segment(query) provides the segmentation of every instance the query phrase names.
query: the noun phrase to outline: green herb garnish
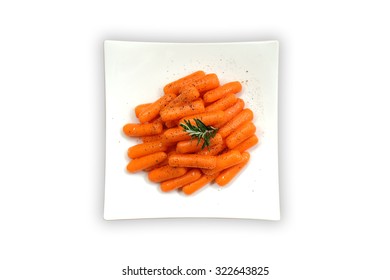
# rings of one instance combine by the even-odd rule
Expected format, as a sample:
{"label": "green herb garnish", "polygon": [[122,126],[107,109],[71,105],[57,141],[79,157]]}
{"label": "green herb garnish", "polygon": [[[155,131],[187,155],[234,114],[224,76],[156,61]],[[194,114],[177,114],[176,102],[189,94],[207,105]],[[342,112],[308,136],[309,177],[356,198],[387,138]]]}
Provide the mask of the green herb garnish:
{"label": "green herb garnish", "polygon": [[181,123],[180,125],[191,137],[193,139],[197,138],[198,140],[197,144],[198,146],[200,142],[203,138],[203,144],[201,149],[203,149],[210,146],[210,139],[214,138],[218,130],[218,128],[214,128],[213,126],[206,126],[200,119],[194,118],[196,119],[192,119],[195,121],[195,125],[192,124],[190,120],[184,120],[185,124]]}

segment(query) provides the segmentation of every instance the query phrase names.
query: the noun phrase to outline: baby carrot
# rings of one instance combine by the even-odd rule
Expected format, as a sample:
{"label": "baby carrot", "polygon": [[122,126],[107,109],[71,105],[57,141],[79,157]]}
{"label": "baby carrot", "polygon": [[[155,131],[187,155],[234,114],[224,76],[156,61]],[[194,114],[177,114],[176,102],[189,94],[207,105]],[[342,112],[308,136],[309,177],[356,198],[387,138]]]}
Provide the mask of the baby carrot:
{"label": "baby carrot", "polygon": [[132,159],[137,158],[151,154],[158,152],[163,152],[167,150],[167,146],[162,142],[158,141],[154,141],[154,142],[143,143],[139,144],[133,146],[128,149],[128,157]]}
{"label": "baby carrot", "polygon": [[148,106],[152,104],[153,103],[144,103],[146,104],[141,104],[135,107],[135,109],[134,109],[136,117],[138,118],[142,111],[146,109]]}
{"label": "baby carrot", "polygon": [[243,110],[219,129],[218,133],[219,132],[223,138],[227,137],[230,134],[235,130],[242,124],[245,122],[250,121],[253,119],[253,112],[249,109],[248,108]]}
{"label": "baby carrot", "polygon": [[210,112],[220,110],[224,110],[232,106],[236,103],[237,99],[236,95],[232,93],[228,94],[222,98],[207,106],[205,109],[206,112]]}
{"label": "baby carrot", "polygon": [[197,191],[212,181],[216,178],[218,174],[209,175],[205,175],[205,174],[197,180],[191,183],[184,186],[183,187],[182,189],[183,191],[186,195],[190,195]]}
{"label": "baby carrot", "polygon": [[228,148],[232,149],[236,146],[244,141],[250,137],[254,134],[256,130],[256,126],[250,121],[249,121],[237,127],[237,130],[230,134],[226,139],[226,144]]}
{"label": "baby carrot", "polygon": [[236,150],[231,150],[229,151],[218,156],[217,155],[216,167],[212,169],[205,169],[204,168],[203,173],[208,175],[215,174],[225,169],[237,164],[242,160],[242,156],[240,152]]}
{"label": "baby carrot", "polygon": [[194,120],[195,119],[199,119],[206,125],[211,125],[216,123],[223,119],[225,115],[224,111],[220,110],[218,111],[210,112],[194,115],[188,116],[181,119],[180,118],[179,124],[181,123],[185,124],[185,122],[186,120],[192,122],[190,123],[194,125],[196,124]]}
{"label": "baby carrot", "polygon": [[217,161],[217,157],[215,156],[206,155],[192,154],[174,154],[169,157],[168,161],[170,166],[183,167],[190,167],[206,169],[212,169],[216,167]]}
{"label": "baby carrot", "polygon": [[128,123],[130,124],[126,124],[123,128],[123,132],[128,136],[147,136],[154,135],[162,133],[163,129],[163,127],[161,123],[152,123],[140,124]]}
{"label": "baby carrot", "polygon": [[196,100],[190,103],[183,105],[174,107],[168,110],[165,110],[161,111],[161,117],[164,122],[165,122],[182,118],[187,116],[190,115],[196,114],[203,113],[205,109],[203,100],[199,99]]}
{"label": "baby carrot", "polygon": [[164,123],[161,118],[160,116],[157,117],[152,120],[148,122],[152,123],[162,123],[163,124]]}
{"label": "baby carrot", "polygon": [[148,122],[156,118],[159,114],[162,109],[172,100],[176,97],[176,95],[172,93],[168,93],[159,98],[159,99],[144,109],[140,114],[138,118],[142,124],[143,123]]}
{"label": "baby carrot", "polygon": [[164,167],[162,166],[167,166],[168,164],[168,159],[171,154],[176,153],[176,151],[174,151],[170,150],[170,146],[167,151],[164,152],[167,154],[167,158],[166,159],[162,161],[157,164],[147,168],[143,169],[143,171],[148,172],[149,172],[157,168]]}
{"label": "baby carrot", "polygon": [[195,72],[190,74],[177,80],[167,84],[163,89],[165,94],[171,93],[176,94],[184,87],[188,85],[205,76],[206,75],[204,71],[197,71]]}
{"label": "baby carrot", "polygon": [[130,161],[127,166],[127,170],[132,173],[151,167],[163,161],[167,158],[167,154],[164,152],[159,152],[152,154],[141,157]]}
{"label": "baby carrot", "polygon": [[164,123],[164,124],[166,128],[170,128],[177,127],[179,123],[178,120],[173,120],[165,122]]}
{"label": "baby carrot", "polygon": [[209,147],[211,148],[206,148],[197,153],[197,154],[204,155],[211,155],[215,156],[220,154],[226,147],[226,146],[222,141],[222,143]]}
{"label": "baby carrot", "polygon": [[155,182],[160,182],[182,176],[187,172],[187,168],[179,167],[172,167],[168,165],[162,167],[154,169],[153,170],[149,172],[148,177],[150,181]]}
{"label": "baby carrot", "polygon": [[142,143],[147,143],[156,141],[165,142],[166,140],[166,139],[163,133],[160,134],[148,136],[145,136],[141,137],[141,140],[144,142]]}
{"label": "baby carrot", "polygon": [[164,166],[168,166],[168,156],[166,159],[162,161],[157,164],[147,168],[143,169],[143,171],[148,172],[149,172],[157,168],[163,167]]}
{"label": "baby carrot", "polygon": [[228,94],[235,94],[241,91],[242,90],[242,86],[240,82],[236,81],[232,82],[230,82],[223,85],[215,89],[209,91],[204,94],[203,98],[205,102],[210,103],[215,101],[227,95]]}
{"label": "baby carrot", "polygon": [[238,164],[224,170],[216,177],[215,182],[220,186],[224,186],[230,182],[243,168],[248,162],[250,158],[250,154],[246,152],[242,152],[242,161]]}
{"label": "baby carrot", "polygon": [[223,111],[225,112],[224,117],[220,119],[220,121],[214,125],[215,127],[219,128],[221,127],[233,118],[242,111],[245,105],[244,101],[242,99],[238,98],[235,104]]}
{"label": "baby carrot", "polygon": [[[192,153],[198,152],[202,150],[202,146],[204,141],[203,139],[198,143],[198,139],[190,139],[192,140],[182,141],[178,142],[176,146],[176,152],[179,153],[183,154]],[[210,148],[215,145],[220,144],[224,141],[223,140],[221,136],[217,133],[214,137],[210,139]],[[207,149],[209,148],[205,148],[203,149]]]}
{"label": "baby carrot", "polygon": [[193,82],[192,85],[195,86],[200,93],[206,92],[213,89],[217,88],[220,84],[219,80],[217,75],[213,73],[209,74],[207,74],[207,75]]}
{"label": "baby carrot", "polygon": [[167,142],[176,142],[180,141],[189,140],[191,139],[191,136],[181,127],[177,127],[168,129],[163,133],[166,138]]}
{"label": "baby carrot", "polygon": [[253,135],[241,143],[234,147],[234,150],[239,150],[237,151],[243,152],[256,145],[259,141],[258,137],[255,135]]}
{"label": "baby carrot", "polygon": [[165,181],[163,181],[160,185],[161,190],[164,192],[168,192],[181,187],[199,179],[202,175],[200,171],[197,169],[192,169],[182,176]]}
{"label": "baby carrot", "polygon": [[195,100],[200,97],[199,91],[193,86],[186,86],[180,90],[179,95],[171,101],[169,103],[164,110],[167,110],[173,107],[183,105],[190,102]]}

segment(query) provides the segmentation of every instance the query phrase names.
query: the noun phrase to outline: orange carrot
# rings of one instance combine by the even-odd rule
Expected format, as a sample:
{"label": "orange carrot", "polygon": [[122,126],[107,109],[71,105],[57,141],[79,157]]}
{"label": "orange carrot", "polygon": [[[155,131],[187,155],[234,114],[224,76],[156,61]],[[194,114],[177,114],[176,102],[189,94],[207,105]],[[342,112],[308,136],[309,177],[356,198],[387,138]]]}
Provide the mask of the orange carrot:
{"label": "orange carrot", "polygon": [[175,149],[174,151],[170,150],[171,147],[169,147],[165,153],[167,154],[167,158],[157,164],[147,168],[143,169],[143,171],[148,172],[149,172],[157,168],[158,168],[168,165],[168,159],[170,155],[176,153]]}
{"label": "orange carrot", "polygon": [[231,94],[228,94],[222,98],[209,105],[205,108],[205,112],[210,112],[220,110],[225,110],[235,104],[237,100],[237,98],[235,94],[229,93]]}
{"label": "orange carrot", "polygon": [[190,102],[195,100],[200,97],[200,94],[196,87],[192,86],[186,86],[180,90],[179,95],[171,101],[168,104],[164,110],[168,110],[173,107],[178,106],[184,105]]}
{"label": "orange carrot", "polygon": [[168,166],[168,156],[166,159],[162,161],[157,164],[150,167],[148,167],[144,169],[142,170],[146,172],[151,172],[153,170],[164,166]]}
{"label": "orange carrot", "polygon": [[166,94],[161,97],[156,101],[143,110],[138,117],[141,123],[149,122],[157,117],[162,109],[172,100],[176,97],[176,95],[172,93],[167,93],[169,94]]}
{"label": "orange carrot", "polygon": [[238,164],[224,170],[216,177],[215,182],[220,186],[224,186],[230,182],[243,168],[248,162],[250,158],[250,154],[246,152],[242,152],[242,161]]}
{"label": "orange carrot", "polygon": [[242,111],[245,105],[244,101],[242,99],[238,98],[235,104],[223,111],[225,112],[224,117],[220,119],[220,121],[214,125],[215,127],[219,128],[221,127],[233,118]]}
{"label": "orange carrot", "polygon": [[197,71],[193,73],[181,78],[177,80],[167,84],[163,89],[165,94],[171,93],[176,94],[184,87],[188,85],[205,76],[206,75],[204,71]]}
{"label": "orange carrot", "polygon": [[150,123],[160,123],[164,124],[164,123],[159,115],[158,117],[157,117],[150,121]]}
{"label": "orange carrot", "polygon": [[220,133],[223,138],[227,137],[230,134],[235,130],[242,124],[245,122],[250,121],[253,119],[253,112],[249,109],[247,108],[242,111],[232,119],[225,124],[225,125],[220,128],[218,132]]}
{"label": "orange carrot", "polygon": [[149,180],[153,182],[160,182],[182,176],[187,172],[187,168],[179,167],[172,167],[168,165],[152,170],[148,175]]}
{"label": "orange carrot", "polygon": [[146,109],[146,108],[152,104],[153,103],[144,103],[146,104],[141,104],[135,107],[135,109],[134,109],[136,117],[138,118],[142,111]]}
{"label": "orange carrot", "polygon": [[169,157],[168,161],[170,166],[183,167],[190,167],[206,169],[212,169],[216,167],[217,161],[217,157],[215,156],[206,155],[192,154],[174,154],[170,156]]}
{"label": "orange carrot", "polygon": [[242,90],[242,86],[240,82],[236,81],[232,82],[230,82],[223,85],[213,90],[209,91],[204,94],[203,98],[205,102],[210,103],[215,101],[227,95],[228,94],[235,94],[241,91]]}
{"label": "orange carrot", "polygon": [[198,169],[192,169],[182,176],[165,181],[163,181],[160,185],[161,190],[164,192],[168,192],[181,187],[195,181],[200,178],[202,174],[201,173]]}
{"label": "orange carrot", "polygon": [[182,190],[186,195],[190,195],[197,191],[206,185],[211,182],[216,178],[218,174],[209,175],[205,175],[205,174],[197,180],[184,186],[183,186]]}
{"label": "orange carrot", "polygon": [[162,142],[158,141],[153,141],[155,142],[144,143],[138,144],[133,146],[128,149],[128,157],[132,159],[137,158],[151,154],[158,152],[163,152],[167,150],[167,146]]}
{"label": "orange carrot", "polygon": [[[140,123],[129,123],[123,126],[123,133],[128,136],[140,137],[143,143],[132,146],[128,150],[128,156],[131,160],[126,166],[128,172],[133,173],[140,171],[147,172],[149,180],[160,184],[161,191],[166,192],[181,188],[186,195],[190,195],[214,180],[221,186],[228,184],[232,179],[249,161],[249,154],[245,151],[257,144],[259,140],[255,134],[256,128],[253,123],[254,113],[249,109],[245,109],[245,102],[236,95],[242,91],[242,84],[237,80],[220,85],[219,77],[214,73],[207,74],[200,70],[164,85],[164,94],[152,103],[144,103],[135,107],[134,112]],[[213,137],[207,138],[209,146],[202,149],[206,135],[212,129]],[[184,129],[186,122],[199,127],[197,128],[190,126]],[[199,120],[206,126],[213,127],[205,127],[194,120]],[[192,139],[190,133],[194,135]]]}
{"label": "orange carrot", "polygon": [[203,113],[205,109],[203,100],[199,99],[185,105],[174,107],[168,110],[165,110],[161,111],[161,117],[164,122],[165,122],[182,118],[186,116],[196,114]]}
{"label": "orange carrot", "polygon": [[142,143],[147,143],[156,141],[165,142],[166,140],[166,139],[163,133],[160,134],[148,136],[145,136],[141,137],[141,140],[144,142]]}
{"label": "orange carrot", "polygon": [[222,141],[222,143],[212,146],[208,149],[208,148],[203,149],[202,151],[198,152],[198,154],[203,155],[211,155],[215,156],[220,154],[226,147],[226,146]]}
{"label": "orange carrot", "polygon": [[231,149],[238,145],[250,137],[254,134],[256,130],[256,126],[250,121],[248,121],[238,127],[237,130],[230,134],[226,139],[226,145]]}
{"label": "orange carrot", "polygon": [[207,74],[207,75],[197,80],[192,83],[191,84],[196,87],[199,92],[201,93],[206,92],[213,89],[217,88],[220,84],[219,80],[217,75],[213,73],[209,74]]}
{"label": "orange carrot", "polygon": [[253,135],[241,143],[234,147],[234,150],[239,150],[237,151],[243,152],[256,145],[259,141],[258,137],[255,135]]}
{"label": "orange carrot", "polygon": [[154,135],[162,133],[163,129],[163,127],[161,123],[152,123],[140,124],[128,123],[130,124],[126,124],[123,128],[123,132],[128,136],[147,136]]}
{"label": "orange carrot", "polygon": [[204,168],[203,173],[208,175],[215,174],[225,169],[237,164],[242,160],[242,156],[240,152],[236,150],[231,150],[218,156],[217,157],[216,167],[212,169],[205,169]]}
{"label": "orange carrot", "polygon": [[194,115],[188,116],[181,119],[180,118],[179,124],[182,123],[184,124],[186,120],[190,121],[192,123],[191,124],[195,125],[196,124],[194,120],[196,117],[196,119],[200,119],[205,125],[211,125],[216,123],[223,119],[225,115],[224,111],[220,110],[218,111],[210,112]]}
{"label": "orange carrot", "polygon": [[179,124],[178,120],[170,120],[172,121],[168,121],[164,123],[165,125],[165,127],[170,128],[172,128],[178,126],[178,122]]}
{"label": "orange carrot", "polygon": [[181,127],[175,127],[177,128],[172,128],[168,129],[164,132],[167,142],[175,142],[189,140],[191,139],[191,136]]}
{"label": "orange carrot", "polygon": [[143,143],[147,143],[156,141],[160,141],[161,142],[165,145],[169,147],[170,146],[174,145],[176,143],[168,142],[164,133],[162,133],[160,134],[148,136],[145,136],[141,137],[141,139]]}
{"label": "orange carrot", "polygon": [[[192,140],[182,141],[178,142],[176,146],[176,152],[179,153],[183,154],[192,153],[198,152],[202,150],[202,146],[204,142],[203,138],[198,144],[198,139],[190,139]],[[210,139],[210,148],[215,145],[220,144],[224,141],[223,140],[221,136],[217,133],[214,137]],[[203,149],[208,149],[207,147]]]}
{"label": "orange carrot", "polygon": [[131,160],[127,166],[127,170],[132,173],[151,167],[161,162],[165,159],[167,158],[167,154],[164,152],[158,152],[153,154],[147,155],[146,156]]}

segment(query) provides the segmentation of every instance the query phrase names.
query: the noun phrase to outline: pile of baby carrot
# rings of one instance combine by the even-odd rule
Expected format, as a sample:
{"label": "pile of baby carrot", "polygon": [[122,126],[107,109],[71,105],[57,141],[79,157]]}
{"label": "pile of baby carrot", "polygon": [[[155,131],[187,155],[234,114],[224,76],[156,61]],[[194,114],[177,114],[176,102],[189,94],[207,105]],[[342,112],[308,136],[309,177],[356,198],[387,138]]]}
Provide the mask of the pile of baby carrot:
{"label": "pile of baby carrot", "polygon": [[[123,126],[123,132],[130,137],[141,137],[142,143],[128,148],[128,155],[130,161],[127,166],[127,170],[131,173],[146,171],[150,181],[160,184],[161,191],[165,192],[180,190],[189,195],[214,181],[220,186],[225,186],[238,174],[249,161],[250,155],[247,150],[258,143],[258,139],[255,134],[256,128],[252,121],[253,113],[249,108],[245,108],[244,101],[236,95],[242,91],[242,85],[238,80],[221,85],[218,76],[214,73],[207,74],[203,71],[198,71],[167,84],[164,88],[164,94],[157,100],[152,103],[142,104],[135,107],[135,113],[140,123],[129,123]],[[203,134],[196,138],[190,135],[191,127],[197,131],[210,130],[209,139]]]}

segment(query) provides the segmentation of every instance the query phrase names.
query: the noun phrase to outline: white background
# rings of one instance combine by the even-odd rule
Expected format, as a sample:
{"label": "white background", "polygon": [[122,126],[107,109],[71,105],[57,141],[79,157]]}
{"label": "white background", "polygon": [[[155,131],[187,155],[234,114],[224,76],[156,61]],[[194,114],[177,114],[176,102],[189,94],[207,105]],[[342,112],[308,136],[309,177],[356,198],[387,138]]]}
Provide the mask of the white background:
{"label": "white background", "polygon": [[[385,1],[325,1],[210,1],[83,1],[3,1],[0,5],[0,122],[1,126],[0,151],[0,279],[131,279],[121,275],[121,268],[142,266],[153,267],[172,266],[213,268],[217,266],[270,266],[270,276],[263,279],[389,279],[390,225],[390,128],[390,81],[390,20]],[[104,86],[103,43],[105,39],[145,41],[200,42],[263,40],[276,39],[280,41],[279,129],[281,222],[237,220],[171,220],[103,221],[104,161]]]}

